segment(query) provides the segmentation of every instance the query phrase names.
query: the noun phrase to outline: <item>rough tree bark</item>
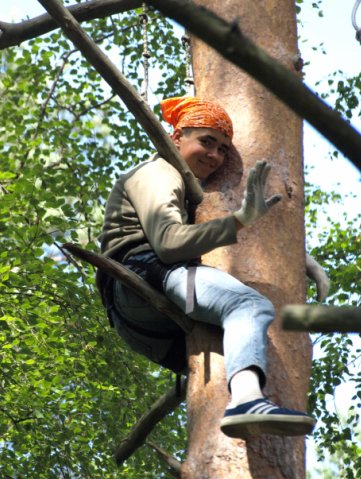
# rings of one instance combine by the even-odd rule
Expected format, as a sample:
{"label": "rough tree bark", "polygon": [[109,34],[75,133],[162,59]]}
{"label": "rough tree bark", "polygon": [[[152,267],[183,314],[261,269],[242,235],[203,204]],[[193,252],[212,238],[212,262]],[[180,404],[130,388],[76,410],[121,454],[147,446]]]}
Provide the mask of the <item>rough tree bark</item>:
{"label": "rough tree bark", "polygon": [[[303,194],[302,143],[302,121],[262,86],[231,65],[199,40],[193,37],[193,56],[196,90],[197,96],[218,100],[227,110],[234,121],[235,133],[234,143],[241,156],[238,166],[234,157],[230,170],[223,172],[209,185],[205,200],[198,211],[198,221],[203,221],[235,210],[240,204],[247,173],[257,160],[267,159],[273,167],[269,183],[269,192],[282,194],[284,200],[254,225],[240,232],[238,245],[219,249],[205,257],[204,261],[228,272],[257,289],[271,299],[278,312],[286,303],[302,303],[305,299],[304,203]],[[182,478],[233,479],[247,478],[300,479],[305,478],[304,455],[304,438],[254,437],[246,443],[229,439],[220,432],[219,426],[227,396],[219,332],[211,331],[195,326],[189,340],[189,358],[190,372],[187,398],[189,422],[189,439],[187,460],[182,467]],[[262,2],[230,0],[197,0],[197,4],[202,4],[227,20],[238,19],[244,33],[289,69],[294,70],[294,57],[298,55],[297,44],[294,0],[266,0]],[[269,397],[285,406],[305,409],[311,358],[311,345],[307,334],[282,332],[279,317],[269,331],[269,371],[266,392]],[[239,183],[241,168],[245,173]]]}

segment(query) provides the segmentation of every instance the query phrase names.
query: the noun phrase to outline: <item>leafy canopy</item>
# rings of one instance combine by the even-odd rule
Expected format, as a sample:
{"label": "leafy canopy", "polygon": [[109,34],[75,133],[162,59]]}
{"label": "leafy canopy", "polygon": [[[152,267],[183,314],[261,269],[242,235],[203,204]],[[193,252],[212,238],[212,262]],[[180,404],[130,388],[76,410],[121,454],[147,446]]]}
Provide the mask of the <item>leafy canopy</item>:
{"label": "leafy canopy", "polygon": [[[104,205],[116,174],[122,169],[143,159],[150,148],[148,139],[119,99],[113,96],[103,81],[60,32],[56,31],[43,38],[38,38],[3,52],[0,74],[0,142],[2,146],[0,153],[0,281],[1,361],[2,365],[0,407],[0,476],[46,479],[65,477],[138,478],[140,468],[144,477],[167,477],[151,450],[144,447],[123,469],[116,468],[112,454],[117,446],[140,416],[164,391],[173,386],[173,378],[168,372],[159,372],[145,360],[133,354],[110,327],[94,285],[94,270],[88,265],[75,262],[67,256],[61,245],[68,240],[98,250],[96,239],[101,229]],[[140,88],[142,41],[137,11],[120,16],[93,21],[85,26],[86,30],[111,56],[134,86]],[[151,13],[149,26],[151,67],[162,66],[152,93],[158,101],[165,90],[168,94],[182,93],[185,70],[180,43],[168,21]],[[176,454],[184,448],[183,418],[173,415],[157,428],[152,440]]]}

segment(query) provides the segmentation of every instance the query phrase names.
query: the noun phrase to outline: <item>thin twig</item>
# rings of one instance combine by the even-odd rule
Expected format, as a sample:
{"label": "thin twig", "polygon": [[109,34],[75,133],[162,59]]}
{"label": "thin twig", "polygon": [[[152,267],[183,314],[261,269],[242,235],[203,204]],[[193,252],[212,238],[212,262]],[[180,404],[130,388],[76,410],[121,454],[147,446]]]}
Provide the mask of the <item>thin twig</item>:
{"label": "thin twig", "polygon": [[82,265],[77,262],[73,257],[73,256],[68,253],[64,247],[55,241],[54,240],[54,245],[56,246],[66,259],[69,263],[73,264],[73,265],[83,277],[84,273]]}
{"label": "thin twig", "polygon": [[63,57],[63,59],[62,63],[60,66],[54,80],[46,98],[43,103],[41,107],[39,122],[34,136],[36,137],[41,124],[45,116],[47,106],[51,98],[60,79],[65,67],[68,60],[71,54],[77,51],[78,50],[73,50],[69,52]]}

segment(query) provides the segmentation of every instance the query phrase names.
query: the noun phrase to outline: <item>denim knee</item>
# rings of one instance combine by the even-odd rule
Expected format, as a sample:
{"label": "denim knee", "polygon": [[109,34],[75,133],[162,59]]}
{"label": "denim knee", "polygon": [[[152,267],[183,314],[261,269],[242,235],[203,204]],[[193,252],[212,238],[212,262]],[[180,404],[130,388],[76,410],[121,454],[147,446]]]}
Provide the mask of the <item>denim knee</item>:
{"label": "denim knee", "polygon": [[258,317],[262,317],[265,322],[268,327],[273,320],[274,320],[275,316],[275,309],[273,303],[266,297],[259,293],[258,292],[255,298],[254,297],[255,303],[256,314]]}
{"label": "denim knee", "polygon": [[244,310],[250,308],[254,316],[263,318],[266,323],[271,323],[275,316],[275,309],[271,301],[266,297],[253,288],[247,287],[247,291],[245,293],[241,293],[235,301],[229,303],[232,310],[237,309]]}

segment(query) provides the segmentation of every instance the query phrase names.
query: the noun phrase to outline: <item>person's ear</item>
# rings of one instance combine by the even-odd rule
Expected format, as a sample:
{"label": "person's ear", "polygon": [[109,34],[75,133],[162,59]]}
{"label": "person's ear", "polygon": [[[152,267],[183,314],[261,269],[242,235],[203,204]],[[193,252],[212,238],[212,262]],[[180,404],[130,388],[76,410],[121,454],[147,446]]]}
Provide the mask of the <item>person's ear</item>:
{"label": "person's ear", "polygon": [[171,136],[171,138],[175,145],[178,147],[180,146],[181,138],[183,137],[183,133],[182,129],[178,128],[176,128],[173,132]]}

